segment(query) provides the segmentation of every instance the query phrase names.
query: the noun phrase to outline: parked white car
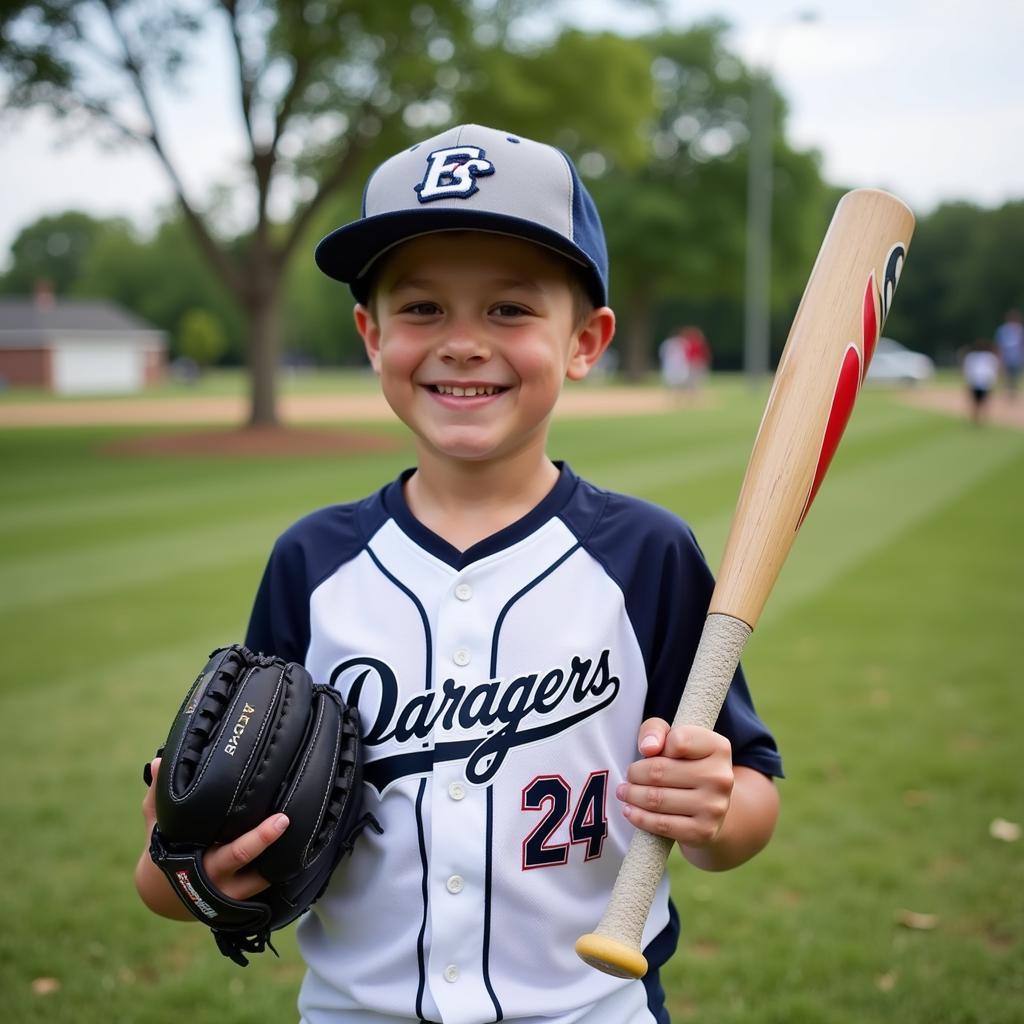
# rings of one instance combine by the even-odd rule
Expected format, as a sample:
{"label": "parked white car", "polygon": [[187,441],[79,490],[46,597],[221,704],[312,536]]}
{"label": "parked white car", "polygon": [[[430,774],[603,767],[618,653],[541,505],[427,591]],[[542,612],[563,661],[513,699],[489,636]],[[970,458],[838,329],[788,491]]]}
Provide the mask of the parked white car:
{"label": "parked white car", "polygon": [[925,354],[912,351],[894,340],[884,336],[879,339],[866,376],[869,381],[910,385],[926,382],[935,375],[935,362]]}

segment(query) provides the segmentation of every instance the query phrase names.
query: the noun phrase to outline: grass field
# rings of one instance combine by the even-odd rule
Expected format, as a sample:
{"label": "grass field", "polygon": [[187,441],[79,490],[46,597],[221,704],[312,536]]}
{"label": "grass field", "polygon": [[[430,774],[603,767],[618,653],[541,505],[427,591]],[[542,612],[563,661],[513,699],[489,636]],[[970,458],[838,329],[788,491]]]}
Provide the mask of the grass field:
{"label": "grass field", "polygon": [[[1024,694],[1020,666],[1024,637],[1024,434],[967,424],[903,407],[894,394],[864,394],[848,434],[745,658],[759,708],[780,740],[787,770],[780,827],[770,849],[739,871],[710,876],[675,862],[674,884],[684,923],[683,946],[665,976],[674,1021],[768,1024],[1020,1024],[1024,1019],[1024,841],[1004,842],[989,835],[994,818],[1024,823]],[[0,431],[0,594],[4,643],[0,696],[0,764],[4,926],[0,931],[0,998],[5,1020],[28,1024],[234,1024],[291,1021],[301,967],[290,931],[280,939],[281,960],[266,955],[243,972],[218,955],[204,928],[173,925],[147,914],[133,893],[132,870],[141,842],[141,771],[206,650],[241,636],[264,559],[275,534],[305,510],[366,494],[410,461],[410,448],[385,455],[276,460],[144,459],[104,454],[104,446],[125,433],[101,429]],[[597,482],[663,503],[688,518],[715,566],[763,399],[723,386],[710,406],[669,415],[565,423],[554,434],[551,452]]]}

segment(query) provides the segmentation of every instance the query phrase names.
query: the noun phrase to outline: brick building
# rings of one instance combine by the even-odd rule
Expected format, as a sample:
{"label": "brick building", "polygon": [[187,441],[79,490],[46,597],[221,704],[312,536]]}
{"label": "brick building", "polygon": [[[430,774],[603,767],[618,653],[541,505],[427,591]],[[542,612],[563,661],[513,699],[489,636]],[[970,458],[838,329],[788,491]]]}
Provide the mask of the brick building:
{"label": "brick building", "polygon": [[166,335],[113,303],[101,300],[58,300],[44,290],[32,298],[0,298],[0,383],[8,387],[35,387],[63,394],[134,392],[162,379],[166,371],[167,344]]}

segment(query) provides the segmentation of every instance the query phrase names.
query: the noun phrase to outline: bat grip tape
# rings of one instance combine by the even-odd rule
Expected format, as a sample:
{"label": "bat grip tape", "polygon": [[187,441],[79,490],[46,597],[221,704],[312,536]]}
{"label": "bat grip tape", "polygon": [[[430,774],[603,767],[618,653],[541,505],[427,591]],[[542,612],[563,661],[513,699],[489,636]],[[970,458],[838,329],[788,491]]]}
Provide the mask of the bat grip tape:
{"label": "bat grip tape", "polygon": [[[637,829],[620,869],[606,910],[595,931],[579,940],[577,951],[586,962],[607,973],[623,977],[641,977],[646,971],[646,961],[640,953],[644,928],[674,840]],[[740,659],[740,655],[751,633],[751,627],[741,620],[723,613],[712,613],[707,617],[690,672],[672,726],[694,725],[713,730]]]}

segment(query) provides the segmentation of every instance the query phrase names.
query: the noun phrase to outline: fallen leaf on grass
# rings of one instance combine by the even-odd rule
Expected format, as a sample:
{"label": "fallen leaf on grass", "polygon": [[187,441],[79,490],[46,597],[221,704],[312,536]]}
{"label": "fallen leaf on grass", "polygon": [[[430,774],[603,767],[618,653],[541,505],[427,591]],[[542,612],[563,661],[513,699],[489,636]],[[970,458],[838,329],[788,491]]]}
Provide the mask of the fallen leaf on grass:
{"label": "fallen leaf on grass", "polygon": [[898,979],[898,975],[896,971],[891,971],[877,977],[875,980],[876,987],[883,992],[891,992],[895,987]]}
{"label": "fallen leaf on grass", "polygon": [[34,979],[31,983],[32,992],[36,995],[43,996],[49,995],[59,991],[61,986],[58,979],[51,977],[39,977]]}
{"label": "fallen leaf on grass", "polygon": [[1022,829],[1019,824],[1000,818],[996,818],[990,823],[989,832],[991,837],[1006,842],[1014,842],[1020,840],[1022,833]]}
{"label": "fallen leaf on grass", "polygon": [[937,927],[939,920],[938,916],[934,914],[917,912],[905,909],[903,909],[898,912],[897,919],[898,923],[912,930],[932,930]]}

